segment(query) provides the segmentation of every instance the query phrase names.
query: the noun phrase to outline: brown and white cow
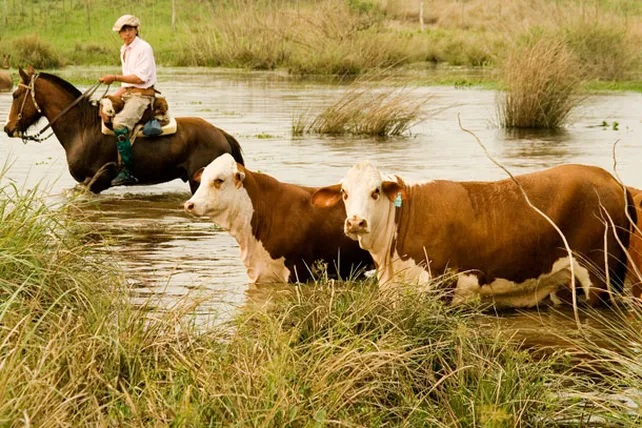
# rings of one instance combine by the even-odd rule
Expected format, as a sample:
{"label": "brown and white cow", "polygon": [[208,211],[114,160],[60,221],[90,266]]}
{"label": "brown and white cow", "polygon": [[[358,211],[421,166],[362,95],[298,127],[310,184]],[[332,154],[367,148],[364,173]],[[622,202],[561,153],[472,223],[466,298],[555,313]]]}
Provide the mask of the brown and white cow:
{"label": "brown and white cow", "polygon": [[[501,307],[533,307],[549,297],[557,304],[556,291],[569,291],[571,262],[560,235],[548,221],[528,205],[517,184],[511,179],[492,182],[434,181],[412,184],[397,176],[384,176],[368,161],[352,167],[340,184],[320,189],[312,196],[315,206],[332,206],[343,199],[347,214],[343,230],[373,255],[380,286],[389,286],[399,283],[425,283],[433,277],[448,272],[455,272],[457,280],[452,299],[456,303],[476,295]],[[625,211],[627,206],[633,216],[630,195],[609,173],[597,167],[577,165],[566,165],[516,177],[533,204],[558,226],[575,255],[572,268],[578,283],[592,305],[604,299],[607,286],[604,279],[606,250],[608,254],[608,270],[612,290],[621,291],[626,271],[626,255],[618,240],[626,247],[629,241],[630,226]],[[615,231],[609,224],[612,219]]]}
{"label": "brown and white cow", "polygon": [[208,216],[221,227],[228,230],[240,246],[241,256],[251,283],[285,282],[304,282],[312,278],[312,268],[320,261],[326,264],[328,274],[346,279],[373,267],[372,259],[368,252],[360,248],[358,243],[346,237],[343,232],[345,213],[343,206],[319,208],[312,206],[310,200],[316,188],[306,187],[280,182],[268,175],[250,171],[234,161],[231,155],[224,154],[196,173],[194,178],[201,182],[197,191],[184,205],[185,212],[200,216]]}

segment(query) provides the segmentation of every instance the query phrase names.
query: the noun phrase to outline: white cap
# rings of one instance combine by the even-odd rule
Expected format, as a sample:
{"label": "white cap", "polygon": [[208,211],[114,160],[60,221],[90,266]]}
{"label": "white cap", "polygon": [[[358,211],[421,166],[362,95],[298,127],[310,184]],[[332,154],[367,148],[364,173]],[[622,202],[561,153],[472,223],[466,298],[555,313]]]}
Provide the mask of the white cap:
{"label": "white cap", "polygon": [[136,17],[132,15],[127,14],[120,17],[115,23],[112,28],[113,31],[119,32],[124,26],[139,27],[140,25],[140,20]]}

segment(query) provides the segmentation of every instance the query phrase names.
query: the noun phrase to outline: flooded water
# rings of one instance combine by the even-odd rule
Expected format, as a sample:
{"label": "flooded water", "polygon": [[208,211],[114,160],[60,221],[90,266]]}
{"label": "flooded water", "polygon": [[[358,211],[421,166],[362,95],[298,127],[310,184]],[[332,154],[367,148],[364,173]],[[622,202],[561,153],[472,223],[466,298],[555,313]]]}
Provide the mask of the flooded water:
{"label": "flooded water", "polygon": [[[293,138],[291,130],[294,117],[303,112],[315,113],[337,100],[346,87],[329,83],[299,82],[279,73],[253,73],[200,69],[161,69],[159,75],[159,88],[169,101],[174,116],[200,116],[231,133],[240,141],[248,169],[270,174],[280,180],[308,185],[324,185],[336,183],[356,161],[366,158],[374,160],[381,168],[417,179],[490,180],[506,178],[506,174],[488,159],[483,150],[471,135],[460,128],[459,124],[476,134],[493,157],[513,173],[518,174],[566,163],[592,164],[613,171],[613,147],[616,142],[617,173],[626,184],[642,188],[642,96],[637,93],[616,93],[591,96],[573,115],[571,123],[564,132],[531,134],[507,133],[496,127],[496,92],[489,90],[447,87],[421,87],[408,92],[408,96],[430,98],[425,107],[427,119],[411,128],[409,136],[389,139],[308,136]],[[248,287],[246,274],[239,258],[238,246],[232,237],[206,220],[195,219],[183,213],[182,204],[189,196],[188,185],[177,180],[162,185],[110,189],[97,196],[86,196],[91,203],[84,209],[88,221],[97,231],[110,235],[113,248],[121,253],[134,299],[157,298],[158,306],[169,307],[179,297],[189,293],[216,296],[215,302],[202,310],[228,313],[245,300]],[[31,142],[25,145],[18,139],[9,139],[3,132],[0,136],[0,156],[12,165],[4,178],[27,188],[38,185],[47,189],[52,198],[65,198],[76,183],[68,173],[63,149],[54,137],[40,144]],[[82,76],[85,80],[100,77],[104,69],[66,69],[57,74],[70,80]],[[11,93],[0,93],[0,117],[6,118],[11,101]]]}

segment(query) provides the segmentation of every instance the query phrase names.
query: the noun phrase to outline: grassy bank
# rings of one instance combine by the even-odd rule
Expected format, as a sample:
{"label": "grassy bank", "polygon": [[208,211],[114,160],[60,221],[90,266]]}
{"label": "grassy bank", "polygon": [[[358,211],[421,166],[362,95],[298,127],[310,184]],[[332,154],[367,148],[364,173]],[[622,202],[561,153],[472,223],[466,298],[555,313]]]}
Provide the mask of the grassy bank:
{"label": "grassy bank", "polygon": [[590,80],[622,81],[641,80],[639,47],[642,43],[642,4],[634,0],[559,1],[555,0],[513,1],[491,0],[424,0],[423,27],[420,19],[420,0],[260,0],[231,0],[216,2],[189,0],[177,2],[173,10],[171,0],[133,3],[120,0],[56,0],[45,2],[27,0],[23,2],[8,2],[0,13],[4,22],[0,30],[0,54],[11,54],[14,67],[29,61],[38,68],[58,67],[67,64],[115,64],[120,40],[111,30],[112,23],[122,13],[134,13],[142,18],[142,35],[154,46],[160,64],[170,66],[220,66],[253,69],[284,69],[296,75],[322,74],[338,76],[357,75],[375,69],[441,64],[494,69],[501,65],[517,45],[527,42],[529,38],[550,35],[565,43],[581,65],[580,72]]}
{"label": "grassy bank", "polygon": [[617,335],[597,329],[595,322],[586,322],[583,332],[564,331],[576,352],[531,352],[489,322],[495,317],[474,307],[456,308],[443,305],[438,294],[405,289],[398,298],[382,295],[372,283],[323,282],[290,288],[288,293],[249,293],[247,303],[229,323],[206,325],[193,323],[189,299],[170,312],[148,311],[130,304],[117,258],[104,250],[103,238],[85,229],[74,220],[83,215],[81,200],[56,206],[45,205],[37,191],[26,191],[5,183],[0,190],[0,424],[4,426],[320,426],[425,426],[429,427],[476,426],[492,427],[585,426],[601,418],[625,427],[639,426],[640,416],[613,397],[634,397],[642,386],[639,357],[629,343],[637,341],[641,314],[638,309],[626,314],[629,322],[612,326]]}

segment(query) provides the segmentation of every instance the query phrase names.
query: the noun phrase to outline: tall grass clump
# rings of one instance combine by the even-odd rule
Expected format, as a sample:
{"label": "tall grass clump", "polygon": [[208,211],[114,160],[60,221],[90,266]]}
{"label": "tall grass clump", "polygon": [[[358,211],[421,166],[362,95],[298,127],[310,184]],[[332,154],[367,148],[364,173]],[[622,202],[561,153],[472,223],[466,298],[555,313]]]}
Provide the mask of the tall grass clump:
{"label": "tall grass clump", "polygon": [[412,126],[425,120],[424,106],[429,101],[429,97],[418,97],[406,88],[368,87],[363,87],[359,83],[355,83],[336,101],[322,110],[316,117],[310,117],[309,113],[304,113],[294,118],[292,127],[293,135],[301,135],[305,133],[314,133],[330,135],[395,136],[406,134]]}
{"label": "tall grass clump", "polygon": [[532,42],[514,50],[509,54],[502,68],[502,76],[503,90],[499,97],[498,106],[499,122],[503,128],[558,128],[564,125],[573,109],[582,101],[576,96],[581,82],[581,73],[578,68],[578,64],[562,41],[541,37]]}
{"label": "tall grass clump", "polygon": [[[555,406],[548,391],[555,382],[550,374],[554,357],[547,361],[536,361],[498,337],[496,333],[479,329],[476,320],[478,311],[445,307],[436,293],[420,293],[409,288],[399,290],[401,295],[394,298],[381,294],[376,286],[355,283],[341,284],[326,283],[299,288],[289,296],[275,300],[263,309],[246,312],[237,319],[237,332],[230,343],[230,352],[221,356],[224,365],[233,365],[226,370],[208,371],[218,379],[202,379],[205,385],[219,385],[219,400],[212,401],[217,413],[224,415],[223,425],[235,422],[241,425],[254,423],[266,426],[304,426],[311,420],[322,426],[343,422],[355,426],[472,426],[484,420],[485,426],[546,426],[540,419]],[[223,378],[233,378],[230,373],[240,376],[237,381],[224,382]]]}
{"label": "tall grass clump", "polygon": [[[568,380],[565,388],[558,394],[565,410],[555,417],[561,426],[614,426],[628,428],[639,427],[642,423],[642,360],[640,356],[640,332],[642,328],[642,305],[639,299],[633,299],[626,297],[621,307],[606,312],[593,309],[582,311],[583,327],[580,331],[559,330],[554,334],[561,343],[566,343],[570,350],[569,355],[573,360],[565,374]],[[580,420],[585,425],[577,425]]]}
{"label": "tall grass clump", "polygon": [[29,64],[38,69],[45,68],[51,69],[54,68],[59,68],[63,66],[63,61],[61,57],[55,50],[51,44],[44,40],[40,39],[38,35],[32,34],[19,37],[13,40],[12,61],[14,64],[25,65]]}

